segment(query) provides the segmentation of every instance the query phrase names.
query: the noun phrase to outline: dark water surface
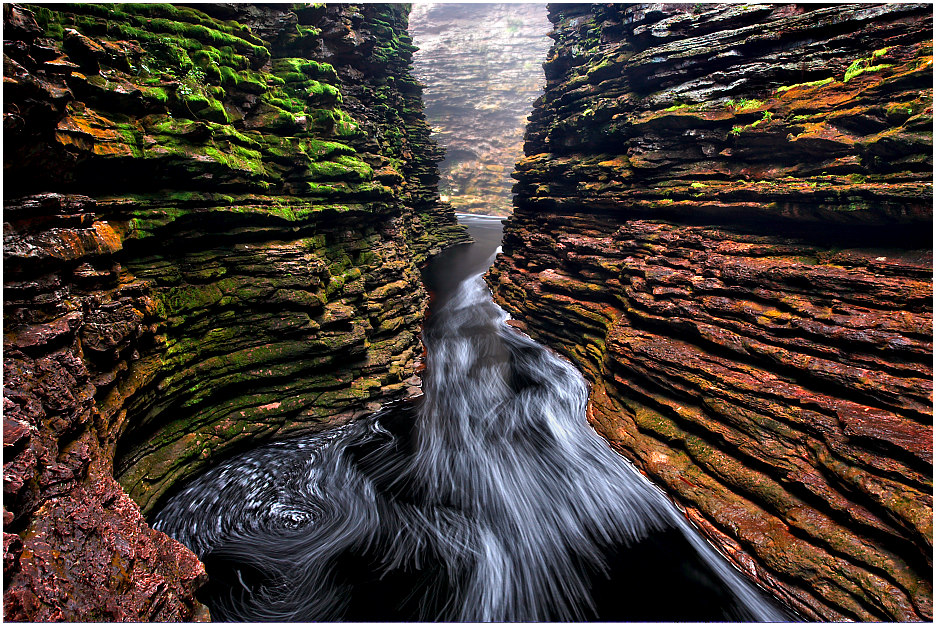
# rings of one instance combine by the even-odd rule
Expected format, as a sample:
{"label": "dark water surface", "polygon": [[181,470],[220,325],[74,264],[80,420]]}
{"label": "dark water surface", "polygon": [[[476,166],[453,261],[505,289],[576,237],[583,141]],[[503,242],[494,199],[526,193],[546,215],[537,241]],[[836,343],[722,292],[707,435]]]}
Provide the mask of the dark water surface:
{"label": "dark water surface", "polygon": [[188,545],[205,562],[211,581],[201,596],[217,621],[788,621],[790,617],[743,579],[690,528],[671,503],[591,430],[585,420],[586,382],[570,364],[504,324],[507,314],[493,303],[481,276],[492,261],[501,236],[500,220],[465,216],[476,243],[447,250],[432,260],[423,275],[434,297],[422,336],[428,352],[422,398],[389,406],[369,418],[327,433],[264,446],[232,459],[192,480],[154,516],[154,526]]}

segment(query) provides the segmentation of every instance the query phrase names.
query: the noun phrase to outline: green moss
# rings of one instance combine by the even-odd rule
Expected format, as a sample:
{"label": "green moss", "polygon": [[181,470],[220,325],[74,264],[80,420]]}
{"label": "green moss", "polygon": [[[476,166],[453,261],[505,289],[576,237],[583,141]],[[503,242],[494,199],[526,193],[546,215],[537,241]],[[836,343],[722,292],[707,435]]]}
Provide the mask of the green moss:
{"label": "green moss", "polygon": [[262,165],[262,157],[259,151],[249,149],[236,145],[230,145],[228,150],[224,151],[218,148],[211,146],[204,146],[202,149],[204,154],[214,161],[221,164],[230,169],[253,173],[259,176],[266,176],[267,174]]}
{"label": "green moss", "polygon": [[232,47],[228,46],[215,47],[196,45],[194,50],[206,57],[213,63],[218,65],[219,69],[226,66],[233,69],[243,72],[250,72],[250,61],[246,56],[236,53]]}
{"label": "green moss", "polygon": [[341,97],[339,89],[327,83],[323,83],[313,80],[305,84],[305,94],[308,99],[317,98],[321,98],[327,100],[341,101]]}
{"label": "green moss", "polygon": [[223,124],[227,124],[231,121],[221,102],[215,99],[210,99],[208,107],[200,111],[200,117],[203,119]]}
{"label": "green moss", "polygon": [[307,164],[307,175],[312,181],[325,180],[363,181],[372,179],[373,175],[372,168],[362,161],[351,156],[337,156],[334,161],[328,161],[314,162]]}
{"label": "green moss", "polygon": [[234,283],[232,279],[224,279],[216,283],[200,284],[189,284],[179,287],[171,288],[161,293],[159,299],[162,303],[168,316],[173,316],[209,307],[218,302],[226,289],[233,287]]}
{"label": "green moss", "polygon": [[342,188],[333,184],[325,184],[313,182],[305,182],[305,188],[308,195],[320,197],[326,197],[335,195],[342,192]]}
{"label": "green moss", "polygon": [[267,92],[268,88],[268,82],[264,75],[249,69],[236,69],[222,64],[219,68],[219,82],[226,87],[234,87],[252,94],[261,95]]}
{"label": "green moss", "polygon": [[[37,22],[47,30],[56,23],[75,28],[89,36],[138,42],[144,55],[132,56],[129,80],[141,90],[146,101],[167,113],[146,115],[140,128],[119,128],[118,151],[158,164],[159,175],[198,179],[211,177],[214,184],[228,190],[254,190],[257,200],[208,194],[166,198],[167,204],[179,203],[186,208],[160,206],[155,200],[146,201],[147,209],[128,217],[131,237],[147,237],[160,228],[194,212],[224,211],[261,214],[296,222],[314,211],[382,210],[400,191],[373,180],[373,169],[348,145],[364,135],[357,122],[341,105],[336,72],[332,65],[297,57],[275,59],[260,72],[250,68],[269,56],[263,42],[238,23],[219,21],[193,8],[168,5],[95,5],[73,4],[37,9]],[[401,64],[412,50],[411,38],[400,28],[402,7],[378,8],[375,26],[386,29],[385,40],[376,53],[395,65],[386,72],[375,92],[383,107],[374,136],[385,154],[399,159],[411,146],[406,124],[411,108],[418,107],[418,97],[399,92],[416,84]],[[239,92],[255,93],[265,102],[250,121],[255,130],[244,133],[233,128],[228,98]],[[261,195],[282,185],[284,193],[298,193],[295,203]],[[283,172],[296,169],[296,180],[282,183]],[[318,36],[316,28],[300,28],[301,36]],[[410,165],[409,158],[395,167],[402,172]],[[321,202],[309,203],[309,194],[321,196]],[[299,174],[308,163],[306,181]],[[301,124],[300,115],[308,118],[308,125]]]}
{"label": "green moss", "polygon": [[161,104],[167,104],[169,101],[169,96],[165,89],[160,87],[142,87],[141,90],[144,100],[155,102]]}
{"label": "green moss", "polygon": [[738,136],[747,130],[751,130],[758,127],[762,124],[771,122],[773,118],[773,113],[769,111],[764,111],[761,119],[747,125],[734,127],[729,131],[729,135]]}
{"label": "green moss", "polygon": [[178,136],[184,136],[194,132],[199,132],[206,127],[204,123],[184,118],[175,118],[167,115],[162,117],[147,119],[145,127],[148,133]]}
{"label": "green moss", "polygon": [[348,113],[342,110],[337,111],[337,116],[335,128],[335,134],[340,137],[354,137],[361,136],[362,132],[357,123]]}
{"label": "green moss", "polygon": [[825,79],[786,86],[779,87],[776,91],[779,93],[783,93],[796,88],[811,87],[820,87],[833,82],[833,78],[830,77]]}
{"label": "green moss", "polygon": [[368,164],[361,160],[349,155],[340,155],[334,158],[336,162],[354,171],[357,177],[361,180],[369,180],[373,178],[373,170]]}
{"label": "green moss", "polygon": [[220,79],[222,84],[226,86],[237,86],[240,81],[238,73],[234,68],[226,65],[219,67]]}
{"label": "green moss", "polygon": [[311,78],[320,78],[333,81],[337,79],[337,74],[333,66],[327,63],[320,63],[309,59],[284,57],[272,60],[272,67],[271,71],[278,76],[289,75],[299,75],[305,77],[302,79]]}
{"label": "green moss", "polygon": [[144,238],[152,236],[156,230],[173,222],[181,217],[190,213],[192,211],[175,207],[166,207],[166,208],[133,213],[134,217],[129,220],[130,231],[129,236],[135,238]]}
{"label": "green moss", "polygon": [[194,9],[155,4],[131,5],[55,5],[77,14],[68,17],[81,32],[95,36],[106,36],[118,39],[134,39],[141,43],[149,56],[136,68],[144,74],[168,72],[183,80],[193,61],[209,82],[220,82],[221,67],[226,65],[238,69],[247,69],[251,63],[243,54],[250,54],[258,64],[269,58],[269,53],[262,41],[251,34],[249,29],[233,22],[222,23]]}
{"label": "green moss", "polygon": [[179,94],[180,100],[185,110],[194,116],[202,119],[222,124],[228,124],[230,120],[222,104],[214,98],[207,94],[207,89],[201,92]]}
{"label": "green moss", "polygon": [[167,71],[180,78],[195,66],[185,49],[181,46],[177,40],[169,37],[148,37],[147,52],[154,63],[154,68]]}
{"label": "green moss", "polygon": [[189,7],[181,7],[169,4],[145,3],[128,3],[126,4],[112,5],[120,8],[121,12],[150,18],[157,17],[169,18],[174,21],[191,23],[214,29],[230,35],[234,35],[255,44],[262,45],[262,41],[252,33],[248,27],[233,21],[223,22],[213,18],[195,8]]}
{"label": "green moss", "polygon": [[334,155],[351,155],[355,154],[354,149],[342,143],[330,141],[326,141],[308,138],[302,140],[301,145],[304,151],[311,156],[315,158],[325,158]]}
{"label": "green moss", "polygon": [[756,109],[763,107],[767,103],[756,99],[743,99],[736,103],[734,100],[729,99],[725,103],[726,108],[733,108],[737,114],[738,113]]}
{"label": "green moss", "polygon": [[596,65],[589,67],[586,74],[582,78],[591,78],[591,76],[605,71],[611,69],[615,65],[610,58],[605,58],[600,62]]}
{"label": "green moss", "polygon": [[892,67],[892,64],[885,64],[871,65],[874,60],[885,55],[889,49],[889,47],[874,51],[869,57],[855,60],[846,70],[843,80],[843,82],[847,83],[854,78],[865,73],[872,73],[880,71],[887,68]]}
{"label": "green moss", "polygon": [[309,115],[313,123],[314,130],[325,135],[332,135],[340,137],[358,137],[363,134],[356,121],[346,112],[341,110],[319,108],[310,110]]}
{"label": "green moss", "polygon": [[267,106],[263,113],[256,115],[256,128],[270,132],[275,132],[287,134],[295,133],[300,127],[296,114],[292,112],[267,101]]}
{"label": "green moss", "polygon": [[44,31],[43,36],[58,40],[62,40],[64,34],[59,13],[41,5],[27,5],[29,9],[33,11],[35,15],[36,22]]}
{"label": "green moss", "polygon": [[321,30],[316,27],[307,25],[297,24],[297,33],[300,39],[300,41],[308,39],[313,39],[318,38],[321,34]]}
{"label": "green moss", "polygon": [[45,36],[51,38],[55,39],[60,40],[64,37],[64,32],[63,28],[61,24],[55,22],[51,22],[46,26],[45,31]]}
{"label": "green moss", "polygon": [[219,22],[206,17],[206,21],[199,23],[195,23],[164,18],[152,17],[131,13],[122,15],[132,24],[136,24],[150,32],[169,34],[209,45],[213,47],[228,46],[243,54],[249,54],[263,61],[269,58],[269,51],[263,46],[252,43],[239,36],[244,33],[233,34]]}
{"label": "green moss", "polygon": [[302,113],[306,109],[304,104],[300,99],[285,97],[278,97],[272,93],[265,96],[263,99],[270,104],[280,109],[294,113]]}

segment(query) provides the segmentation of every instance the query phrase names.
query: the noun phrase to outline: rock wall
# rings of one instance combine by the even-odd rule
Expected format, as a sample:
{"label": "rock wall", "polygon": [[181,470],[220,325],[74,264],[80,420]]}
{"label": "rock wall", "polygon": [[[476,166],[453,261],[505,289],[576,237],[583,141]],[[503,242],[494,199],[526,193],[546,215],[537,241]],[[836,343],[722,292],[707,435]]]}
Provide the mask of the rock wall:
{"label": "rock wall", "polygon": [[178,481],[232,450],[261,440],[343,423],[389,398],[414,391],[418,335],[425,299],[416,265],[446,245],[467,238],[437,194],[439,148],[430,141],[421,103],[421,89],[409,73],[412,46],[403,5],[197,5],[4,5],[4,613],[7,620],[190,621],[208,618],[193,593],[205,580],[204,568],[186,548],[147,526],[143,516]]}
{"label": "rock wall", "polygon": [[415,3],[410,20],[410,31],[419,50],[414,56],[414,74],[425,86],[426,115],[435,132],[434,136],[446,150],[446,158],[440,165],[441,175],[440,189],[457,211],[506,216],[512,209],[511,176],[514,165],[523,154],[523,130],[533,102],[543,91],[542,65],[550,44],[547,34],[551,29],[544,4]]}
{"label": "rock wall", "polygon": [[932,6],[915,4],[861,5],[595,5],[551,5],[555,44],[546,63],[547,91],[536,105],[526,137],[526,157],[517,165],[517,207],[506,228],[504,251],[487,277],[498,302],[513,314],[517,325],[578,363],[592,383],[588,418],[598,431],[668,493],[731,560],[809,619],[930,621],[932,608]]}

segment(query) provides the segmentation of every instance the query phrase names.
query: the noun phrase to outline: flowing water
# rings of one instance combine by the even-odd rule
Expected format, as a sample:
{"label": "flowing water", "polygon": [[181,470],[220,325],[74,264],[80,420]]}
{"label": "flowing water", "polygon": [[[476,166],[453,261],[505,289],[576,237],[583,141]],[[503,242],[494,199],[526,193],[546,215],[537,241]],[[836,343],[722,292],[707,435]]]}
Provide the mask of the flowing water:
{"label": "flowing water", "polygon": [[434,297],[422,336],[428,353],[422,398],[389,406],[371,417],[327,433],[271,444],[238,456],[192,480],[157,512],[153,525],[189,546],[206,564],[211,581],[202,595],[216,620],[249,621],[787,621],[791,618],[729,566],[684,520],[670,502],[590,429],[585,420],[587,383],[572,365],[505,324],[508,315],[494,304],[481,276],[492,261],[502,228],[498,220],[467,217],[475,243],[445,251],[431,262],[423,276]]}

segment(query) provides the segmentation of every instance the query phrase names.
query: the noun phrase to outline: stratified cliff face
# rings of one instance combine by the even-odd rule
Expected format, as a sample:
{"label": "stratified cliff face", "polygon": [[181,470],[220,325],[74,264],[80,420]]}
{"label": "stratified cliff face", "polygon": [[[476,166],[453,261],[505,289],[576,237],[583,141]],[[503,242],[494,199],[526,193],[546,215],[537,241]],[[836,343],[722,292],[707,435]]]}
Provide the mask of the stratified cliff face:
{"label": "stratified cliff face", "polygon": [[932,619],[932,6],[923,5],[604,5],[553,5],[556,43],[546,65],[547,91],[534,110],[526,140],[526,157],[518,164],[517,209],[508,223],[503,252],[488,278],[498,300],[530,334],[574,359],[593,383],[588,417],[599,432],[685,507],[687,514],[737,564],[809,618],[912,621]]}
{"label": "stratified cliff face", "polygon": [[429,139],[417,84],[408,72],[411,51],[406,10],[399,5],[197,5],[4,5],[4,10],[4,605],[6,620],[193,620],[208,617],[192,594],[206,579],[202,566],[186,548],[149,528],[142,517],[172,485],[238,445],[346,422],[383,400],[412,391],[424,297],[416,265],[444,245],[466,238],[436,190],[441,152]]}
{"label": "stratified cliff face", "polygon": [[551,41],[546,36],[550,29],[545,4],[414,3],[409,29],[420,50],[414,57],[414,73],[426,86],[426,115],[439,141],[446,149],[446,157],[440,166],[442,176],[440,187],[456,211],[505,216],[512,210],[511,177],[515,162],[523,156],[523,130],[533,102],[543,91],[542,64]]}

